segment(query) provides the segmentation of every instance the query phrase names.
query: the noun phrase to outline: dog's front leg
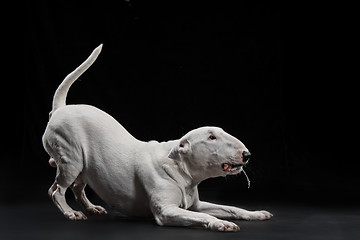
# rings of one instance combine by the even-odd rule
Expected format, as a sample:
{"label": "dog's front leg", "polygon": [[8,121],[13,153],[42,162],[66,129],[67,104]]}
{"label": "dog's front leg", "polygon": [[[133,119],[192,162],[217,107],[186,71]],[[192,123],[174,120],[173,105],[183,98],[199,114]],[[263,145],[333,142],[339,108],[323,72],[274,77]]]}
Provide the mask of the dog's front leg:
{"label": "dog's front leg", "polygon": [[191,208],[191,210],[202,213],[205,213],[216,217],[229,219],[233,219],[256,220],[264,220],[269,219],[273,216],[272,214],[268,212],[263,210],[259,211],[250,211],[235,207],[215,204],[201,201],[197,201]]}
{"label": "dog's front leg", "polygon": [[201,227],[217,231],[238,231],[240,228],[234,223],[218,219],[216,217],[209,215],[205,213],[200,213],[187,210],[180,208],[175,205],[157,205],[152,207],[152,210],[155,217],[157,223],[162,226],[164,225],[171,226],[188,226]]}

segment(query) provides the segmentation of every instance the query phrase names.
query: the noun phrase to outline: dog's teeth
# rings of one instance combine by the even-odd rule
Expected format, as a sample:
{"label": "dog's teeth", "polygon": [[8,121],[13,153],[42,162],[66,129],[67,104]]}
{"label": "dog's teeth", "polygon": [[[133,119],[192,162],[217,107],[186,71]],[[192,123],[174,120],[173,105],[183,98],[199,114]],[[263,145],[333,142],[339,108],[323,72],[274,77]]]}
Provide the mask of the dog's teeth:
{"label": "dog's teeth", "polygon": [[224,171],[229,171],[230,170],[231,172],[232,166],[230,164],[224,163],[223,166],[222,165]]}

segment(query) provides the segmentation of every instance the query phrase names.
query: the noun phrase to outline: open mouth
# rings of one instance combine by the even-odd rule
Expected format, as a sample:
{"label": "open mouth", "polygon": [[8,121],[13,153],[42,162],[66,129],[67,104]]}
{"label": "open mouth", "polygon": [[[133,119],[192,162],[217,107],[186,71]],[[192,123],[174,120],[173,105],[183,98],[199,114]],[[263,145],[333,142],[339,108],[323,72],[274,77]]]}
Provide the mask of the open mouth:
{"label": "open mouth", "polygon": [[240,171],[242,166],[244,165],[242,164],[237,164],[223,163],[222,166],[223,171],[227,172],[228,173],[236,173]]}
{"label": "open mouth", "polygon": [[244,169],[243,168],[244,164],[235,164],[225,163],[221,165],[223,166],[222,167],[223,171],[229,174],[237,174],[243,172],[247,180],[248,184],[248,188],[250,188],[250,181]]}

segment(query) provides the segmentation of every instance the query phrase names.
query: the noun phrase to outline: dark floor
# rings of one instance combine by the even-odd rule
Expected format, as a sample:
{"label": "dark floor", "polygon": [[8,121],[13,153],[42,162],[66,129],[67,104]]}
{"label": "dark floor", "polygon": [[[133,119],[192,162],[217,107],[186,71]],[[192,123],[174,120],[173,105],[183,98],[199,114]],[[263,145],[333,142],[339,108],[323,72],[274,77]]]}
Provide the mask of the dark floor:
{"label": "dark floor", "polygon": [[235,221],[241,228],[240,232],[230,233],[221,233],[200,229],[173,227],[158,227],[153,220],[139,220],[122,217],[111,211],[108,216],[100,217],[91,217],[86,221],[71,222],[65,219],[50,201],[43,203],[17,204],[0,204],[0,239],[44,239],[48,240],[55,239],[85,239],[89,240],[94,239],[168,239],[172,240],[181,239],[205,239],[209,240],[214,239],[293,239],[360,239],[360,206],[322,206],[294,204],[282,204],[278,203],[262,205],[248,204],[247,209],[265,209],[275,214],[272,220],[260,222]]}

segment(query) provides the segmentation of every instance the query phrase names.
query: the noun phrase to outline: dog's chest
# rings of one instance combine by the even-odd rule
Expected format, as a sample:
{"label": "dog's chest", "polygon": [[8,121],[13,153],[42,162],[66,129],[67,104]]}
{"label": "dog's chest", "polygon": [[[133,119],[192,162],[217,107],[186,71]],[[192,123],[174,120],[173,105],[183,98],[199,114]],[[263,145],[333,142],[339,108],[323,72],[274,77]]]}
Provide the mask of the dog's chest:
{"label": "dog's chest", "polygon": [[197,188],[195,187],[191,187],[191,185],[188,179],[184,175],[180,174],[181,171],[177,165],[163,164],[162,167],[168,177],[174,181],[175,183],[179,188],[181,192],[182,199],[179,207],[184,208],[182,209],[187,209],[193,205],[197,192]]}
{"label": "dog's chest", "polygon": [[181,205],[180,203],[180,208],[187,209],[191,207],[193,205],[195,196],[195,189],[182,189],[182,196],[183,194]]}

